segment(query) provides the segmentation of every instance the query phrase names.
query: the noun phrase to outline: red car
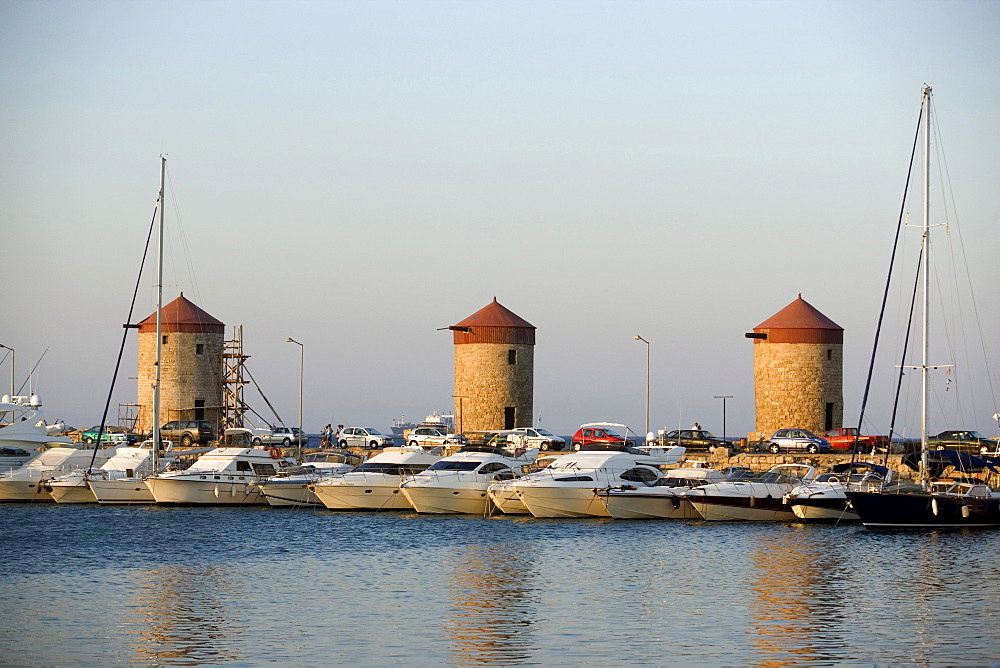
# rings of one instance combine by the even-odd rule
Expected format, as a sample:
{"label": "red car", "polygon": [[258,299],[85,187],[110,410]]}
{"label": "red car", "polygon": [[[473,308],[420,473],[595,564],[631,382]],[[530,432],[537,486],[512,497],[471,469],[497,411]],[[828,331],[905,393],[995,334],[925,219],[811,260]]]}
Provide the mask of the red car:
{"label": "red car", "polygon": [[[572,438],[573,450],[578,451],[590,445],[612,445],[634,447],[638,445],[638,438],[634,436],[628,436],[630,430],[627,425],[615,423],[589,423],[581,425]],[[622,436],[616,428],[620,428],[626,435]]]}

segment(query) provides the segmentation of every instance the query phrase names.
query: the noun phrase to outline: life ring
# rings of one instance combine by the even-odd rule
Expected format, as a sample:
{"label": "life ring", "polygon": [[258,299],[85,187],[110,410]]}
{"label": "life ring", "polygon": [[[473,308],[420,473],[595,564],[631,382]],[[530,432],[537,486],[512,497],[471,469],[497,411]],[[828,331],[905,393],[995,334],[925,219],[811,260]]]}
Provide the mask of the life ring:
{"label": "life ring", "polygon": [[278,460],[281,456],[281,451],[275,446],[271,446],[268,450],[271,457]]}

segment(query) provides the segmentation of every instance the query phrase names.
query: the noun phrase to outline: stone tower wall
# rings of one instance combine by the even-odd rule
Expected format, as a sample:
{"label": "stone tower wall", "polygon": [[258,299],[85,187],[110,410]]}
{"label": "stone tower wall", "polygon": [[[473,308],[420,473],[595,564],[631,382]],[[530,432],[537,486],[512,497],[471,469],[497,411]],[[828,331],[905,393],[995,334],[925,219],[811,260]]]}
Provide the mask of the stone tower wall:
{"label": "stone tower wall", "polygon": [[755,384],[756,430],[768,436],[777,429],[794,427],[807,429],[821,436],[826,430],[827,404],[832,403],[832,427],[841,427],[843,422],[843,343],[773,343],[762,341],[754,345],[754,374]]}
{"label": "stone tower wall", "polygon": [[[217,428],[221,417],[224,334],[207,332],[164,332],[167,342],[162,346],[161,401],[161,425],[172,420],[196,419],[194,408],[196,400],[204,401],[204,419],[211,421]],[[152,428],[153,385],[155,380],[156,334],[140,332],[138,346],[138,432],[149,433]],[[203,345],[202,355],[197,352],[198,343]]]}
{"label": "stone tower wall", "polygon": [[[504,429],[505,407],[513,407],[515,411],[515,426],[533,426],[533,387],[534,345],[514,343],[477,343],[455,345],[455,406],[456,424],[463,432]],[[511,349],[516,351],[516,363],[510,364],[509,357]]]}

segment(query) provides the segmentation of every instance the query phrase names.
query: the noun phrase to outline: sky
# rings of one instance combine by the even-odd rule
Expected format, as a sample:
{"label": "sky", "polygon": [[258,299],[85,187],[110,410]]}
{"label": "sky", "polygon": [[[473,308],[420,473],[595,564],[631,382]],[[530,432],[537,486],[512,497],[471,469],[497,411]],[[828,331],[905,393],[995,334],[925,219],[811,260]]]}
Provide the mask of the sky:
{"label": "sky", "polygon": [[[743,335],[801,295],[844,329],[845,423],[856,426],[924,85],[931,83],[947,169],[935,166],[933,184],[956,202],[935,247],[965,259],[957,273],[975,297],[974,308],[934,300],[971,339],[937,333],[948,346],[933,360],[956,367],[934,372],[931,431],[968,427],[996,435],[1000,369],[1000,242],[1000,122],[1000,4],[993,2],[597,2],[583,1],[143,2],[0,0],[0,244],[6,300],[0,315],[0,343],[15,349],[18,385],[29,375],[50,416],[82,428],[98,423],[108,396],[157,193],[160,154],[168,155],[164,299],[183,294],[232,329],[241,324],[250,371],[287,424],[298,421],[299,348],[285,338],[303,342],[304,428],[316,433],[327,423],[388,428],[393,420],[453,410],[453,344],[447,328],[496,299],[535,326],[535,424],[569,435],[583,422],[610,421],[645,429],[646,350],[636,333],[650,342],[650,429],[702,426],[722,435],[724,401],[726,436],[741,436],[754,429],[753,346]],[[866,431],[886,433],[900,319],[889,317],[867,409]],[[127,342],[110,414],[136,399],[135,334]],[[133,323],[155,311],[154,276],[144,273]],[[915,251],[920,231],[908,230],[904,250]],[[0,352],[0,379],[9,377],[11,360]],[[267,412],[259,395],[248,389],[250,406]],[[915,221],[921,213],[916,199],[905,207]]]}

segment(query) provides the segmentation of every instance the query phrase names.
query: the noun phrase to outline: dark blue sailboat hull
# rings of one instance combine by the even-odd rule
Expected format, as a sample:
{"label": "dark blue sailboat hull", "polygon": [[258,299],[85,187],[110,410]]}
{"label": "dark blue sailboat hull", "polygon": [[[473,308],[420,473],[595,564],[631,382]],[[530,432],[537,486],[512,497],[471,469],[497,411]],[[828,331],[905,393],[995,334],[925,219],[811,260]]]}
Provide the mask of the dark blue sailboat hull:
{"label": "dark blue sailboat hull", "polygon": [[1000,499],[939,495],[923,492],[901,493],[856,492],[847,492],[850,503],[866,527],[902,528],[969,527],[1000,527]]}

